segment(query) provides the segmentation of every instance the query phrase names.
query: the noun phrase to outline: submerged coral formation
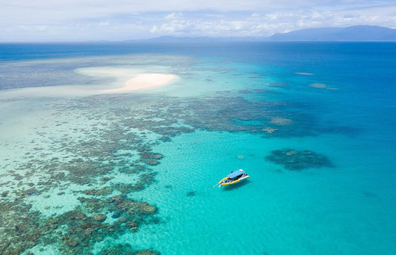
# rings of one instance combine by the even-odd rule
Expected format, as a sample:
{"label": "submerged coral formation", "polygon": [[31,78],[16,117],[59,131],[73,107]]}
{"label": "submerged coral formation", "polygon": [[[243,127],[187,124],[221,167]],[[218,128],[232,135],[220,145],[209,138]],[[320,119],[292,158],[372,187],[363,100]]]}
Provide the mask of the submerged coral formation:
{"label": "submerged coral formation", "polygon": [[267,160],[277,164],[283,165],[285,169],[292,170],[301,170],[309,168],[333,167],[333,165],[327,157],[323,155],[307,150],[299,151],[291,149],[284,149],[280,150],[272,150],[271,154],[266,157]]}
{"label": "submerged coral formation", "polygon": [[[294,112],[292,106],[285,102],[273,102],[251,101],[238,95],[186,98],[166,97],[162,95],[129,94],[111,95],[92,96],[83,98],[53,99],[44,102],[42,107],[56,117],[56,121],[35,129],[35,139],[30,142],[34,147],[34,156],[31,151],[26,152],[26,157],[13,165],[2,165],[7,171],[7,180],[1,183],[0,217],[3,228],[0,232],[0,254],[19,254],[39,244],[51,244],[62,254],[78,254],[89,253],[95,243],[100,242],[107,236],[115,238],[127,232],[137,232],[141,224],[157,224],[162,221],[156,216],[157,208],[144,201],[133,201],[134,192],[140,192],[155,183],[156,167],[166,155],[154,152],[155,146],[161,143],[172,141],[172,137],[193,132],[197,130],[237,132],[245,132],[267,137],[277,136],[282,137],[315,135],[317,131],[314,118],[310,115]],[[267,159],[278,164],[284,165],[287,169],[298,170],[310,167],[330,166],[326,157],[307,151],[280,150],[272,153]],[[42,208],[33,207],[34,201],[43,200],[47,201],[61,200],[66,194],[75,208],[68,208],[63,204],[53,205],[49,202]],[[157,254],[152,250],[145,250],[138,254]],[[196,192],[192,191],[185,194],[191,197],[196,196]],[[71,118],[76,119],[74,123],[67,121]],[[171,185],[166,185],[166,189],[172,189]]]}
{"label": "submerged coral formation", "polygon": [[151,249],[138,251],[134,251],[133,247],[131,245],[127,244],[118,244],[118,245],[108,248],[105,249],[100,252],[101,255],[160,255],[160,253]]}
{"label": "submerged coral formation", "polygon": [[189,191],[191,192],[187,192],[186,195],[190,197],[192,197],[196,195],[196,192],[194,191]]}

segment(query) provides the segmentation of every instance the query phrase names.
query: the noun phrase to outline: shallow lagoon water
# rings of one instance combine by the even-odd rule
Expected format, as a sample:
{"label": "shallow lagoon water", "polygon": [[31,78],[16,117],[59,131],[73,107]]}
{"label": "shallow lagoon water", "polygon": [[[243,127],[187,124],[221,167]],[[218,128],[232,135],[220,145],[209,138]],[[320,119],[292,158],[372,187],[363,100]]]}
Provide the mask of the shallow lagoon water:
{"label": "shallow lagoon water", "polygon": [[[1,73],[7,82],[1,85],[1,192],[12,191],[2,197],[2,221],[8,242],[3,242],[1,248],[10,254],[31,251],[35,254],[74,254],[78,251],[100,254],[117,244],[130,244],[133,251],[151,248],[165,254],[394,254],[396,241],[394,216],[396,211],[394,160],[395,144],[394,76],[388,72],[393,69],[390,60],[395,49],[393,44],[365,45],[367,51],[362,51],[362,44],[314,44],[286,44],[240,45],[240,52],[236,53],[234,44],[219,50],[218,45],[204,45],[198,48],[183,48],[177,53],[167,46],[159,56],[150,46],[139,48],[140,52],[118,52],[119,46],[107,45],[108,56],[69,57],[53,55],[48,59],[36,59],[46,55],[41,53],[29,61],[3,60]],[[62,95],[62,85],[107,86],[115,80],[80,76],[78,69],[107,66],[146,70],[150,72],[161,70],[179,75],[183,80],[168,86],[143,92],[114,95]],[[335,166],[290,171],[265,159],[272,151],[286,148],[312,151],[326,156]],[[144,201],[159,208],[157,212],[149,215],[126,211],[121,216],[138,222],[138,231],[115,224],[113,205],[109,200],[120,193],[135,201]],[[211,188],[216,182],[231,171],[242,167],[252,178],[230,189]],[[18,87],[29,87],[29,79],[33,86],[61,86],[56,94],[19,94]],[[22,239],[34,229],[14,212],[19,208],[40,226],[40,236],[32,243]],[[67,217],[69,211],[83,212],[87,217],[81,224],[89,224],[93,229],[82,235]],[[100,225],[93,224],[90,217],[99,213],[106,215],[106,220]],[[143,158],[144,150],[163,155],[164,159]],[[322,83],[335,90],[311,87],[315,83]],[[37,64],[45,75],[34,75]],[[20,224],[20,232],[13,229],[14,222]],[[373,61],[383,69],[371,69]],[[332,56],[335,52],[343,57],[337,59]],[[77,240],[63,239],[66,234]],[[154,173],[154,182],[146,177]],[[354,70],[352,63],[360,63]],[[118,247],[120,255],[125,247]]]}
{"label": "shallow lagoon water", "polygon": [[[248,248],[242,245],[233,247],[227,250],[227,254],[240,254],[246,252],[250,254],[331,254],[338,253],[347,254],[360,253],[373,254],[379,251],[387,253],[392,246],[392,242],[381,248],[372,246],[372,239],[386,229],[391,233],[393,226],[383,226],[384,222],[391,222],[393,217],[383,206],[380,198],[390,186],[373,185],[371,177],[363,175],[358,178],[350,160],[343,162],[344,152],[334,152],[342,138],[331,136],[316,139],[308,138],[291,140],[287,139],[265,139],[252,135],[239,135],[224,133],[198,133],[175,139],[175,147],[167,144],[162,145],[163,151],[172,152],[163,162],[158,180],[173,187],[169,190],[164,187],[158,190],[154,186],[146,191],[155,194],[151,199],[162,209],[159,213],[169,220],[154,236],[147,234],[155,232],[151,228],[139,235],[143,244],[148,242],[169,254],[176,254],[175,250],[182,250],[186,254],[197,254],[203,249],[205,254],[225,253],[224,240],[237,239],[242,243],[249,242]],[[337,164],[337,168],[310,169],[302,172],[285,170],[278,166],[268,162],[263,158],[279,145],[299,149],[306,149],[324,152]],[[247,170],[251,177],[249,181],[233,188],[225,189],[212,188],[207,185],[212,179],[220,179],[224,174],[224,169],[236,170],[236,166]],[[371,196],[369,190],[377,189],[377,195]],[[190,191],[195,191],[195,197],[185,195]],[[163,243],[163,239],[179,241]],[[237,157],[243,154],[243,160]],[[354,178],[354,182],[349,182],[350,178]],[[196,244],[199,239],[202,245]],[[329,248],[324,252],[323,247]],[[322,145],[318,146],[318,140]],[[368,212],[372,217],[368,218]]]}

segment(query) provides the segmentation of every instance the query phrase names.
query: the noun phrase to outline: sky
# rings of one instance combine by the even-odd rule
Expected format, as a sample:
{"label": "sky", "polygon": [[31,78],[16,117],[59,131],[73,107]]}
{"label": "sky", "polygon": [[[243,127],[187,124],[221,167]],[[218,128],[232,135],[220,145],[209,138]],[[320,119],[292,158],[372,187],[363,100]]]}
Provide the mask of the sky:
{"label": "sky", "polygon": [[275,33],[282,33],[305,28],[330,27],[343,27],[355,25],[371,25],[382,26],[396,29],[396,0],[220,0],[73,0],[0,0],[0,42],[44,42],[67,41],[88,41],[107,40],[114,41],[152,38],[162,36],[180,36],[197,37],[201,36],[220,37],[260,37],[269,36]]}

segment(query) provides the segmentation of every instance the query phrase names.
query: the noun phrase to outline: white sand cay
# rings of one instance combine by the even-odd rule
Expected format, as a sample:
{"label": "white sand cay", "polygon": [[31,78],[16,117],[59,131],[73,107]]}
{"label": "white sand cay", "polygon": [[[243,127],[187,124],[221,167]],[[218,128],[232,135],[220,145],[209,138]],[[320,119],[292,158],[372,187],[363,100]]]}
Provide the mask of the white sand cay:
{"label": "white sand cay", "polygon": [[[168,85],[181,79],[176,75],[166,73],[166,71],[154,66],[150,68],[113,67],[111,67],[93,67],[76,69],[75,72],[82,75],[90,76],[96,79],[107,78],[114,79],[110,82],[106,81],[97,85],[69,85],[61,86],[35,87],[15,89],[0,92],[0,100],[18,97],[35,97],[48,96],[52,97],[57,96],[86,96],[110,93],[124,93],[141,90],[157,88]],[[148,73],[154,69],[155,73]]]}
{"label": "white sand cay", "polygon": [[115,89],[103,90],[100,92],[105,93],[120,93],[138,90],[148,89],[162,87],[174,82],[178,80],[179,78],[178,76],[170,74],[148,73],[144,74],[135,74],[133,78],[127,81],[123,87]]}
{"label": "white sand cay", "polygon": [[320,83],[312,83],[314,84],[310,84],[309,86],[315,88],[323,89],[332,90],[338,90],[338,88],[332,88],[327,86],[327,85]]}
{"label": "white sand cay", "polygon": [[303,72],[295,72],[294,74],[298,75],[309,76],[313,76],[314,74],[313,73]]}
{"label": "white sand cay", "polygon": [[156,88],[168,85],[180,79],[177,75],[169,74],[165,71],[168,71],[162,67],[151,66],[150,68],[137,66],[133,67],[122,66],[118,67],[109,66],[107,67],[100,67],[80,68],[75,70],[76,73],[97,78],[99,77],[106,78],[114,78],[116,82],[102,86],[100,90],[96,91],[98,93],[122,93],[140,90]]}
{"label": "white sand cay", "polygon": [[328,87],[324,84],[320,83],[314,83],[309,85],[311,86],[309,87],[318,88],[326,88]]}

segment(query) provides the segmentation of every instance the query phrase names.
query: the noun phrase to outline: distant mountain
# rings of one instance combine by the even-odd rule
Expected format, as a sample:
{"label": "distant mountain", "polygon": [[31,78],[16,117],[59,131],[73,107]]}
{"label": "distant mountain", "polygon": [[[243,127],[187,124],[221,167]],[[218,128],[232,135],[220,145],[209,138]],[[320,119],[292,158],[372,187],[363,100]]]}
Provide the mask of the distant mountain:
{"label": "distant mountain", "polygon": [[254,42],[265,41],[396,41],[396,29],[392,29],[378,26],[369,26],[362,25],[358,26],[353,26],[342,28],[334,27],[305,29],[293,31],[288,33],[278,33],[268,37],[256,37],[252,36],[248,37],[187,37],[167,36],[163,36],[149,39],[129,40],[125,42],[181,42],[231,42],[250,41]]}
{"label": "distant mountain", "polygon": [[332,27],[326,28],[318,28],[306,29],[298,30],[287,33],[282,34],[278,33],[273,35],[268,38],[271,41],[396,41],[396,30],[388,28],[376,26],[351,26],[344,28],[336,28]]}

